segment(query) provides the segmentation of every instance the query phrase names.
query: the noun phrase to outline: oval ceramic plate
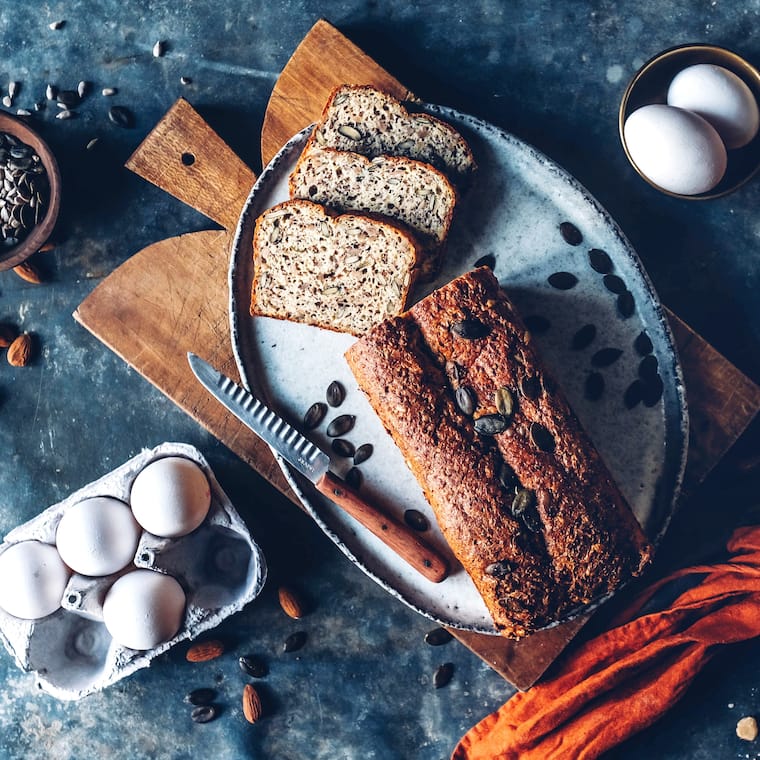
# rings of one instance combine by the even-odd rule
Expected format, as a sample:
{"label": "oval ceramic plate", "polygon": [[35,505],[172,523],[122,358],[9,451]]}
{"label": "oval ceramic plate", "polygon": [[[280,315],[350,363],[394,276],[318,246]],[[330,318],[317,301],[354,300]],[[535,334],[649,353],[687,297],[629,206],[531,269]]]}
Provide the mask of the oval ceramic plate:
{"label": "oval ceramic plate", "polygon": [[[533,327],[538,348],[594,442],[648,535],[656,544],[664,532],[679,493],[687,447],[687,418],[681,373],[665,315],[634,251],[609,216],[578,182],[536,150],[494,126],[444,107],[425,106],[426,110],[456,126],[470,143],[479,167],[474,183],[459,202],[440,277],[415,292],[415,300],[471,268],[484,256],[493,257],[495,276]],[[333,380],[341,381],[347,392],[345,401],[310,436],[330,451],[325,425],[340,412],[356,415],[356,425],[347,437],[357,446],[369,442],[375,447],[372,457],[361,465],[364,494],[398,516],[413,508],[428,516],[431,526],[424,536],[451,557],[418,484],[354,380],[343,357],[354,337],[308,326],[249,315],[252,274],[252,236],[257,215],[287,197],[287,180],[308,136],[309,128],[292,138],[261,174],[244,208],[234,242],[230,267],[231,329],[236,361],[245,385],[297,425],[311,404],[325,400],[325,390]],[[452,557],[453,573],[440,585],[426,580],[280,461],[289,482],[309,512],[340,549],[387,590],[424,615],[446,626],[495,634],[494,624],[469,577]],[[657,369],[664,390],[629,409],[624,400],[628,388],[638,380],[642,357],[633,344],[644,330],[650,339],[652,356],[644,372]],[[606,251],[616,280],[606,279],[590,265],[589,250]],[[597,328],[593,342],[583,349],[573,348],[573,336],[587,324]],[[566,291],[552,286],[547,279],[558,271],[572,274],[578,283]],[[570,245],[559,232],[562,222],[571,222],[584,236],[580,245]],[[585,386],[591,374],[605,385],[600,399],[588,400]],[[617,291],[621,283],[629,295],[623,296],[631,316],[621,317]],[[334,456],[334,471],[343,475],[352,463]]]}

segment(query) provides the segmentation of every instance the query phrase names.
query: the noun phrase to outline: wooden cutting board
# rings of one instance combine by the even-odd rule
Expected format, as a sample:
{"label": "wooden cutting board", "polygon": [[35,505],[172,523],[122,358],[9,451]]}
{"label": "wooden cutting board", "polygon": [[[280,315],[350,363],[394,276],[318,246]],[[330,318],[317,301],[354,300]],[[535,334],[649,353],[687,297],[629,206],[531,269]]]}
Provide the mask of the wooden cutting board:
{"label": "wooden cutting board", "polygon": [[[227,272],[232,235],[255,176],[185,100],[178,100],[126,163],[129,168],[224,226],[224,230],[192,233],[161,241],[138,252],[100,283],[79,307],[73,317],[256,470],[276,488],[298,503],[267,447],[201,389],[188,368],[186,351],[197,351],[231,377],[237,376],[229,335]],[[402,98],[412,96],[408,90],[327,22],[319,20],[299,46],[273,88],[262,130],[262,154],[265,164],[290,137],[317,118],[332,87],[343,82],[375,84]],[[674,315],[669,314],[684,372],[692,426],[700,434],[691,438],[687,471],[687,487],[699,483],[730,448],[760,409],[760,389]],[[456,637],[515,686],[524,690],[536,682],[586,622],[584,617],[516,643],[499,637],[452,631]]]}

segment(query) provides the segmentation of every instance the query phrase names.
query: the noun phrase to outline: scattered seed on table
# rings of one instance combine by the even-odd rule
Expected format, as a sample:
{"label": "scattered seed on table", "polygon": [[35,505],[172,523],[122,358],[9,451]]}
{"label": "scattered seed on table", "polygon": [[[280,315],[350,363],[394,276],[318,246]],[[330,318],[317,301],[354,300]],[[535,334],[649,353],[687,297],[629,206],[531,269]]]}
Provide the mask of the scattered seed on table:
{"label": "scattered seed on table", "polygon": [[634,342],[634,347],[637,353],[641,356],[645,356],[653,352],[653,345],[651,340],[646,332],[642,331],[637,337]]}
{"label": "scattered seed on table", "polygon": [[58,112],[55,118],[61,120],[66,120],[75,117],[75,112],[69,109],[65,109]]}
{"label": "scattered seed on table", "polygon": [[642,399],[643,386],[640,380],[635,380],[626,390],[624,394],[624,403],[627,409],[632,409],[640,403]]}
{"label": "scattered seed on table", "polygon": [[304,426],[308,429],[313,429],[317,427],[324,418],[327,412],[327,405],[322,402],[316,402],[311,405],[305,414],[303,420]]}
{"label": "scattered seed on table", "polygon": [[118,89],[113,87],[106,87],[108,88],[103,88],[101,92],[102,96],[107,97],[115,96],[118,92]]}
{"label": "scattered seed on table", "polygon": [[608,274],[603,277],[603,285],[611,292],[618,295],[626,291],[626,287],[624,281],[619,276],[612,274]]}
{"label": "scattered seed on table", "polygon": [[193,80],[189,77],[185,76],[181,76],[183,77],[180,77],[180,83],[183,85],[188,85],[192,84]]}
{"label": "scattered seed on table", "polygon": [[349,486],[355,490],[360,489],[363,481],[363,476],[361,472],[358,468],[354,466],[347,472],[345,477],[345,481]]}
{"label": "scattered seed on table", "polygon": [[99,137],[95,137],[95,138],[90,139],[86,145],[86,150],[91,150],[96,146],[99,141]]}
{"label": "scattered seed on table", "polygon": [[307,639],[307,635],[305,631],[298,631],[289,635],[286,639],[283,645],[283,651],[288,653],[300,650],[305,644]]}
{"label": "scattered seed on table", "polygon": [[159,40],[153,45],[152,53],[154,57],[161,57],[164,55],[166,48],[166,44],[164,40]]}
{"label": "scattered seed on table", "polygon": [[373,445],[369,443],[361,445],[357,448],[353,458],[354,465],[359,465],[368,460],[371,456],[373,452]]}
{"label": "scattered seed on table", "polygon": [[606,367],[612,364],[619,359],[623,352],[622,350],[616,348],[608,347],[599,350],[591,356],[591,362],[592,366],[597,368]]}
{"label": "scattered seed on table", "polygon": [[15,98],[20,89],[20,83],[16,81],[10,81],[8,87],[8,94],[11,99]]}
{"label": "scattered seed on table", "polygon": [[571,348],[574,350],[582,350],[588,347],[592,343],[595,338],[598,330],[594,324],[587,324],[579,329],[574,335],[571,341]]}
{"label": "scattered seed on table", "polygon": [[77,93],[80,99],[84,98],[88,93],[90,89],[90,83],[84,80],[83,80],[78,83],[77,89]]}
{"label": "scattered seed on table", "polygon": [[5,95],[2,99],[2,104],[7,108],[13,107],[12,106],[12,99],[9,95]]}
{"label": "scattered seed on table", "polygon": [[653,354],[649,354],[642,359],[639,365],[638,372],[640,378],[644,381],[655,377],[658,373],[658,363],[657,359]]}
{"label": "scattered seed on table", "polygon": [[658,403],[664,391],[664,384],[659,374],[651,378],[647,378],[643,383],[642,392],[642,401],[645,406],[652,407]]}
{"label": "scattered seed on table", "polygon": [[570,222],[565,221],[560,224],[559,227],[560,232],[564,240],[569,244],[575,246],[579,245],[583,239],[582,233],[580,231],[575,225]]}
{"label": "scattered seed on table", "polygon": [[248,675],[255,678],[263,678],[267,676],[269,671],[266,663],[260,658],[254,655],[243,655],[238,660],[239,666],[242,671]]}
{"label": "scattered seed on table", "polygon": [[409,509],[404,512],[404,520],[412,529],[423,532],[429,529],[429,522],[425,515],[415,509]]}
{"label": "scattered seed on table", "polygon": [[631,292],[626,290],[618,295],[617,300],[617,306],[618,312],[622,318],[626,319],[632,316],[635,311],[635,300]]}
{"label": "scattered seed on table", "polygon": [[454,671],[454,664],[449,662],[439,666],[434,673],[433,680],[433,684],[436,689],[444,687],[451,681]]}
{"label": "scattered seed on table", "polygon": [[326,391],[326,399],[329,405],[333,407],[337,407],[341,405],[345,398],[345,389],[339,381],[332,381],[329,385]]}
{"label": "scattered seed on table", "polygon": [[16,114],[19,116],[26,117],[31,116],[31,112],[27,109],[23,108],[18,108]]}
{"label": "scattered seed on table", "polygon": [[63,104],[67,107],[73,107],[79,104],[80,98],[76,90],[63,90],[58,92],[56,99],[59,103]]}
{"label": "scattered seed on table", "polygon": [[551,274],[547,279],[549,284],[556,289],[561,290],[567,290],[571,289],[577,285],[578,279],[574,274],[564,271]]}
{"label": "scattered seed on table", "polygon": [[607,253],[603,250],[594,248],[589,250],[588,254],[590,266],[598,273],[603,275],[611,273],[613,269],[613,264],[611,259]]}
{"label": "scattered seed on table", "polygon": [[51,101],[56,99],[58,92],[58,88],[52,84],[48,84],[46,88],[46,99]]}
{"label": "scattered seed on table", "polygon": [[216,696],[216,692],[213,688],[203,687],[201,688],[195,689],[186,695],[185,700],[191,704],[196,706],[207,705],[211,704],[214,700]]}
{"label": "scattered seed on table", "polygon": [[191,718],[194,722],[202,724],[207,723],[215,719],[217,715],[217,708],[213,705],[210,704],[206,705],[200,705],[195,707],[191,712]]}
{"label": "scattered seed on table", "polygon": [[59,20],[53,22],[49,24],[48,28],[54,31],[62,29],[65,25],[65,20]]}
{"label": "scattered seed on table", "polygon": [[331,447],[334,453],[335,453],[339,456],[346,458],[352,458],[355,453],[355,446],[348,440],[341,438],[334,438],[331,443]]}
{"label": "scattered seed on table", "polygon": [[327,428],[326,433],[330,438],[339,437],[349,432],[353,428],[355,421],[355,416],[346,414],[337,417],[331,421]]}
{"label": "scattered seed on table", "polygon": [[443,627],[438,627],[433,629],[425,634],[424,639],[425,643],[432,646],[440,646],[450,642],[453,638],[452,634]]}
{"label": "scattered seed on table", "polygon": [[111,122],[122,128],[128,129],[134,127],[134,116],[130,110],[123,106],[116,105],[111,107],[108,112],[108,116]]}

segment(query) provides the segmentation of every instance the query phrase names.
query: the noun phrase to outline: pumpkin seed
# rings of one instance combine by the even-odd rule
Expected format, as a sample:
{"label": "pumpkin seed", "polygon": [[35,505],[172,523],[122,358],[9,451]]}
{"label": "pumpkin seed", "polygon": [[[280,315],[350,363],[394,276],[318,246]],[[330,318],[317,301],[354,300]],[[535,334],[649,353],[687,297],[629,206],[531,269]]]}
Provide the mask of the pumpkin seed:
{"label": "pumpkin seed", "polygon": [[467,416],[472,416],[475,410],[477,403],[474,393],[472,390],[465,386],[461,386],[455,390],[455,398],[457,406],[462,413]]}
{"label": "pumpkin seed", "polygon": [[571,342],[571,348],[574,350],[582,350],[588,347],[592,343],[595,338],[598,330],[594,324],[587,324],[578,330],[574,335]]}
{"label": "pumpkin seed", "polygon": [[551,326],[550,320],[540,315],[529,315],[524,318],[525,325],[530,332],[536,335],[544,334]]}
{"label": "pumpkin seed", "polygon": [[490,564],[485,568],[485,573],[496,578],[505,578],[513,571],[514,567],[513,563],[508,560],[504,559]]}
{"label": "pumpkin seed", "polygon": [[211,688],[199,688],[189,692],[184,699],[191,704],[196,706],[203,705],[208,705],[212,703],[216,696],[216,691]]}
{"label": "pumpkin seed", "polygon": [[591,356],[591,362],[592,366],[597,368],[606,367],[610,365],[619,359],[623,352],[622,350],[615,348],[608,347],[599,350]]}
{"label": "pumpkin seed", "polygon": [[357,466],[368,460],[371,456],[373,452],[373,445],[369,443],[365,443],[357,448],[353,458],[354,465]]}
{"label": "pumpkin seed", "polygon": [[492,254],[486,254],[475,261],[473,267],[476,268],[484,266],[487,267],[493,271],[495,269],[496,261],[496,257]]}
{"label": "pumpkin seed", "polygon": [[611,259],[607,253],[603,250],[594,248],[589,250],[588,255],[590,264],[593,269],[600,274],[608,274],[612,272],[613,268],[613,264]]}
{"label": "pumpkin seed", "polygon": [[632,409],[641,402],[643,394],[643,386],[640,380],[635,380],[626,390],[624,394],[624,404],[627,409]]}
{"label": "pumpkin seed", "polygon": [[514,412],[514,399],[510,390],[502,385],[495,393],[495,397],[494,402],[498,412],[505,418],[511,418]]}
{"label": "pumpkin seed", "polygon": [[538,449],[544,452],[549,453],[553,452],[555,448],[555,441],[553,435],[544,426],[539,423],[533,422],[530,427],[530,436],[533,443]]}
{"label": "pumpkin seed", "polygon": [[643,383],[642,400],[645,406],[652,407],[658,403],[664,391],[664,384],[659,374],[651,378],[649,378]]}
{"label": "pumpkin seed", "polygon": [[476,432],[481,435],[492,436],[496,435],[506,430],[509,425],[509,421],[500,414],[483,415],[474,421],[474,427]]}
{"label": "pumpkin seed", "polygon": [[650,354],[643,358],[639,365],[638,372],[640,378],[645,381],[658,375],[658,363],[657,359],[654,355]]}
{"label": "pumpkin seed", "polygon": [[452,634],[443,627],[438,627],[425,634],[424,638],[424,642],[432,646],[440,646],[450,642],[453,638]]}
{"label": "pumpkin seed", "polygon": [[530,508],[534,505],[535,500],[533,492],[527,489],[520,488],[515,495],[511,505],[512,514],[517,518],[521,518],[524,511]]}
{"label": "pumpkin seed", "polygon": [[359,141],[362,139],[362,135],[360,131],[354,127],[350,125],[340,125],[337,130],[339,134],[353,141]]}
{"label": "pumpkin seed", "polygon": [[578,279],[573,273],[563,271],[554,273],[548,277],[547,282],[553,287],[559,290],[568,290],[573,288],[578,283]]}
{"label": "pumpkin seed", "polygon": [[195,722],[200,724],[207,723],[215,719],[217,715],[217,710],[215,706],[210,704],[205,705],[200,705],[195,707],[191,712],[191,719]]}
{"label": "pumpkin seed", "polygon": [[540,379],[536,376],[528,376],[521,379],[519,383],[519,388],[522,395],[528,399],[535,400],[541,394],[541,386]]}
{"label": "pumpkin seed", "polygon": [[404,520],[412,529],[423,532],[429,529],[429,522],[426,516],[417,510],[415,509],[409,509],[404,512]]}
{"label": "pumpkin seed", "polygon": [[283,645],[283,652],[292,652],[301,649],[305,644],[307,639],[307,635],[305,631],[298,631],[289,635],[286,639]]}
{"label": "pumpkin seed", "polygon": [[441,665],[435,670],[433,678],[433,684],[436,689],[444,687],[451,681],[454,671],[454,664],[449,662]]}
{"label": "pumpkin seed", "polygon": [[341,436],[348,432],[353,428],[355,421],[355,416],[346,414],[337,417],[331,421],[326,430],[327,435],[332,438]]}
{"label": "pumpkin seed", "polygon": [[314,429],[319,425],[326,415],[327,411],[327,405],[321,402],[315,402],[307,411],[304,416],[303,421],[304,426],[308,429]]}
{"label": "pumpkin seed", "polygon": [[490,327],[479,320],[471,318],[463,320],[452,325],[450,330],[456,335],[464,339],[470,340],[482,338],[486,336],[491,332]]}
{"label": "pumpkin seed", "polygon": [[332,450],[338,455],[345,458],[352,458],[355,453],[355,446],[348,440],[340,438],[334,438],[331,443]]}
{"label": "pumpkin seed", "polygon": [[363,479],[362,473],[358,468],[354,466],[346,473],[345,478],[345,482],[351,487],[355,490],[357,490],[361,487]]}
{"label": "pumpkin seed", "polygon": [[564,240],[569,244],[575,246],[579,245],[583,239],[582,233],[580,231],[575,225],[570,222],[565,221],[560,224],[559,227],[560,232]]}
{"label": "pumpkin seed", "polygon": [[238,663],[241,670],[248,675],[255,678],[262,678],[268,675],[268,666],[262,659],[254,655],[244,655],[239,658]]}
{"label": "pumpkin seed", "polygon": [[337,407],[341,405],[345,398],[345,390],[341,383],[337,381],[331,382],[326,391],[326,398],[329,405],[333,407]]}
{"label": "pumpkin seed", "polygon": [[519,486],[519,481],[512,467],[505,462],[502,462],[499,467],[498,478],[500,484],[508,491],[513,489]]}
{"label": "pumpkin seed", "polygon": [[453,385],[458,385],[464,373],[464,368],[455,362],[451,361],[447,361],[445,365],[445,373],[449,381]]}
{"label": "pumpkin seed", "polygon": [[641,356],[645,356],[653,352],[653,345],[651,340],[646,332],[642,331],[637,337],[634,342],[634,347],[637,353]]}
{"label": "pumpkin seed", "polygon": [[635,311],[635,300],[631,292],[626,290],[617,296],[617,309],[620,316],[624,319],[631,317]]}
{"label": "pumpkin seed", "polygon": [[603,284],[609,291],[615,294],[620,294],[626,291],[625,283],[619,276],[612,274],[608,274],[603,277]]}
{"label": "pumpkin seed", "polygon": [[584,385],[584,395],[587,400],[596,401],[600,399],[603,394],[605,386],[604,378],[600,372],[591,372],[586,378]]}

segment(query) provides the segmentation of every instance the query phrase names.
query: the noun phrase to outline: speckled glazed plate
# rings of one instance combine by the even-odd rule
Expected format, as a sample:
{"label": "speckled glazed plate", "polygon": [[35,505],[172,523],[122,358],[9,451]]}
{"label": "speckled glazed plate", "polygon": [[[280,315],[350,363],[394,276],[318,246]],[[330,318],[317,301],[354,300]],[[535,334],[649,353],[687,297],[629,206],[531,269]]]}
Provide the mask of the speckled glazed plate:
{"label": "speckled glazed plate", "polygon": [[[665,531],[679,493],[687,449],[688,425],[681,373],[665,315],[634,251],[611,218],[577,181],[539,152],[500,129],[447,108],[426,105],[427,110],[457,127],[468,139],[480,168],[473,185],[459,202],[440,277],[414,293],[417,300],[489,256],[498,279],[528,322],[540,351],[618,483],[647,534],[657,543]],[[355,381],[343,357],[354,337],[297,324],[249,315],[252,275],[252,236],[257,215],[287,197],[287,179],[308,136],[308,128],[292,138],[261,174],[242,213],[233,247],[230,270],[230,305],[232,342],[241,376],[250,389],[297,425],[313,402],[325,400],[326,387],[336,379],[348,390],[344,401],[311,436],[330,450],[325,425],[340,412],[356,415],[356,425],[347,437],[357,446],[371,442],[375,452],[361,467],[364,494],[398,516],[413,508],[427,516],[431,525],[425,537],[451,557],[418,484]],[[382,543],[316,492],[312,485],[280,462],[289,482],[307,510],[342,551],[388,591],[424,615],[446,626],[495,634],[495,627],[471,580],[452,557],[453,573],[442,583],[434,585],[409,567]],[[351,462],[334,457],[335,472],[344,474]],[[567,234],[568,221],[582,237],[580,243]]]}

